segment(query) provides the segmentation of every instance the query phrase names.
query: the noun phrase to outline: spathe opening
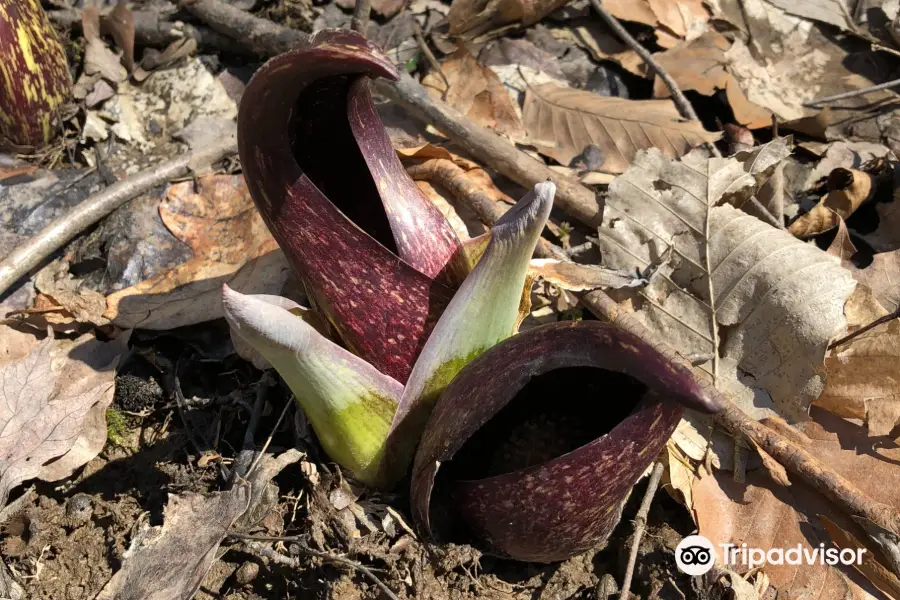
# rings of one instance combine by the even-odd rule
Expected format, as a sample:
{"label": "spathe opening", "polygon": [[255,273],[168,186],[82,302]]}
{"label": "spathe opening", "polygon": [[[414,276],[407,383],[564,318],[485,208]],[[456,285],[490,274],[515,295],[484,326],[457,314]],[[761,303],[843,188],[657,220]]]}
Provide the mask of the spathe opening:
{"label": "spathe opening", "polygon": [[495,415],[469,439],[450,461],[444,463],[438,473],[438,487],[443,482],[481,479],[513,472],[537,465],[568,453],[608,433],[634,411],[647,389],[645,385],[627,374],[587,366],[561,368],[533,377],[506,406]]}
{"label": "spathe opening", "polygon": [[358,75],[339,75],[316,80],[305,88],[296,100],[290,126],[290,139],[293,156],[302,170],[327,198],[354,223],[393,253],[398,253],[392,232],[377,188],[351,130],[347,114],[349,90]]}

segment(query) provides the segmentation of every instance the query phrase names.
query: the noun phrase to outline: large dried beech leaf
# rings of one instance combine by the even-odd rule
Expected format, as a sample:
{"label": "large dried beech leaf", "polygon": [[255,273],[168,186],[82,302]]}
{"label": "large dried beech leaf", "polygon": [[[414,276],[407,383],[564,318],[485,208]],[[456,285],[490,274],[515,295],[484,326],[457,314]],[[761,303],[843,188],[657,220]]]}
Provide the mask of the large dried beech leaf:
{"label": "large dried beech leaf", "polygon": [[512,138],[520,138],[523,133],[522,124],[509,94],[497,75],[489,68],[482,65],[465,47],[461,48],[442,63],[441,68],[446,79],[436,72],[431,72],[423,78],[423,84],[432,96],[442,99],[483,126],[494,130]]}
{"label": "large dried beech leaf", "polygon": [[826,360],[827,378],[824,391],[816,401],[816,405],[843,417],[865,420],[871,435],[888,435],[900,419],[900,325],[900,321],[894,320],[877,327],[836,348]]}
{"label": "large dried beech leaf", "polygon": [[193,257],[167,272],[110,295],[107,299],[107,310],[104,316],[120,327],[162,330],[199,323],[222,317],[220,294],[223,282],[238,291],[251,294],[279,294],[290,270],[283,254],[267,229],[255,207],[242,176],[210,175],[196,180],[179,183],[170,187],[159,208],[162,221],[171,232],[191,249]]}
{"label": "large dried beech leaf", "polygon": [[548,83],[527,89],[523,113],[523,121],[531,142],[542,153],[567,166],[590,145],[598,147],[606,158],[600,170],[612,173],[620,173],[628,167],[640,149],[657,148],[667,156],[680,157],[694,147],[719,138],[720,134],[705,131],[700,122],[683,120],[670,100],[651,100],[641,101],[601,96],[585,91],[562,87]]}
{"label": "large dried beech leaf", "polygon": [[97,419],[111,402],[114,391],[115,366],[123,349],[122,341],[103,343],[90,336],[84,336],[74,341],[46,338],[26,356],[0,366],[1,393],[0,418],[3,434],[0,439],[0,506],[5,505],[10,490],[24,481],[38,477],[52,479],[67,476],[74,469],[92,459],[103,448],[90,443],[98,432],[87,432],[86,428],[99,428],[105,442],[106,432],[105,419]]}
{"label": "large dried beech leaf", "polygon": [[[811,552],[821,544],[831,547],[831,539],[818,516],[823,515],[859,540],[867,539],[865,534],[840,511],[800,480],[793,479],[789,488],[777,484],[761,469],[747,473],[747,483],[736,483],[728,473],[704,474],[693,487],[694,511],[700,534],[706,537],[715,545],[730,543],[766,550],[802,546]],[[900,454],[896,446],[886,449],[867,437],[862,429],[829,415],[816,413],[816,422],[804,423],[805,447],[827,465],[859,487],[861,491],[895,508],[900,508],[900,469],[896,467]],[[781,598],[806,598],[818,600],[866,600],[873,597],[883,598],[862,575],[851,567],[836,568],[825,565],[769,565],[762,567]]]}
{"label": "large dried beech leaf", "polygon": [[101,591],[95,600],[188,600],[195,595],[204,577],[215,560],[216,552],[230,527],[249,507],[251,496],[251,485],[242,481],[229,491],[205,495],[190,493],[180,497],[172,495],[165,509],[163,525],[144,531],[140,543],[122,567]]}
{"label": "large dried beech leaf", "polygon": [[640,295],[639,317],[684,354],[702,363],[701,368],[712,375],[718,365],[717,385],[730,393],[748,392],[749,411],[770,397],[777,412],[787,419],[805,420],[808,406],[822,389],[823,359],[828,341],[845,330],[844,304],[856,285],[850,273],[832,256],[727,204],[743,204],[790,151],[782,138],[750,153],[723,159],[708,159],[695,151],[677,162],[654,150],[638,154],[634,166],[611,183],[599,239],[605,265],[619,269],[644,269],[667,256],[671,257]]}

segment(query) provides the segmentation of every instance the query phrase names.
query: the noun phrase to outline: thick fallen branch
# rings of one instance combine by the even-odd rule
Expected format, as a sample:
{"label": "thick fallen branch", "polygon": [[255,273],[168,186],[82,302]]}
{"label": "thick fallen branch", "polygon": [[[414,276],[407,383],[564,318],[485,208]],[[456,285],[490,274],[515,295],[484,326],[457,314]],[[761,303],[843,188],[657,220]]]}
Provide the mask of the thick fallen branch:
{"label": "thick fallen branch", "polygon": [[[473,182],[466,177],[464,169],[447,159],[430,159],[421,163],[407,167],[407,171],[413,179],[431,181],[442,187],[468,206],[483,223],[496,222],[510,207],[505,210],[497,203],[480,190]],[[540,238],[536,252],[540,257],[567,260],[568,256],[563,249],[550,243],[545,238]]]}
{"label": "thick fallen branch", "polygon": [[[198,46],[222,52],[233,52],[234,42],[228,37],[204,27],[196,27],[187,23],[171,21],[157,11],[147,10],[133,11],[135,31],[135,41],[142,46],[159,47],[164,47],[174,42],[186,39],[192,39],[196,41]],[[70,10],[56,10],[48,11],[49,18],[56,26],[81,28],[81,10]]]}
{"label": "thick fallen branch", "polygon": [[[380,80],[374,83],[380,93],[402,106],[419,119],[436,127],[470,155],[527,189],[540,181],[551,180],[557,185],[556,206],[591,227],[600,226],[601,210],[596,194],[578,182],[554,172],[542,162],[520,151],[502,137],[480,126],[444,103],[431,98],[425,89],[408,74],[402,73],[399,82]],[[184,4],[187,10],[217,31],[230,36],[248,51],[265,56],[272,56],[308,42],[308,35],[254,16],[216,0],[193,0]]]}
{"label": "thick fallen branch", "polygon": [[197,153],[188,153],[149,168],[112,185],[87,199],[18,247],[0,263],[0,296],[6,293],[10,287],[79,234],[136,196],[168,181],[189,174],[193,166],[213,163],[237,152],[235,139],[228,139],[218,145]]}

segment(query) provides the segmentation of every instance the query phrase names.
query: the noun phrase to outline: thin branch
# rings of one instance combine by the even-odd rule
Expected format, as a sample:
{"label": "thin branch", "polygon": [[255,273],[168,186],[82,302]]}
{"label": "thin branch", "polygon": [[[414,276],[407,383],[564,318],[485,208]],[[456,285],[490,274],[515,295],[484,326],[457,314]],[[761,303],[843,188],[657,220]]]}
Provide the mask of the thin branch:
{"label": "thin branch", "polygon": [[295,543],[304,554],[348,567],[362,574],[375,584],[392,600],[399,600],[395,593],[370,569],[357,562],[342,556],[316,550],[309,548],[299,536],[256,536],[232,532],[227,536],[243,540],[246,547],[275,562],[291,568],[301,568],[300,559],[281,554],[259,542],[262,541],[282,541]]}
{"label": "thin branch", "polygon": [[873,92],[891,88],[900,85],[900,79],[896,79],[884,83],[835,95],[812,100],[803,104],[806,107],[815,107],[820,104],[829,103],[861,96]]}
{"label": "thin branch", "polygon": [[356,0],[353,14],[351,20],[351,29],[366,36],[370,17],[371,7],[371,0]]}
{"label": "thin branch", "polygon": [[888,315],[881,317],[857,330],[834,342],[829,345],[829,350],[833,349],[848,342],[882,324],[892,320],[900,318],[900,306],[894,312]]}
{"label": "thin branch", "polygon": [[[650,70],[662,80],[670,91],[673,100],[683,117],[690,120],[699,121],[697,114],[675,81],[653,57],[651,53],[636,40],[619,22],[615,17],[604,8],[600,0],[591,0],[591,4],[601,17],[617,35],[632,49],[637,53]],[[711,143],[704,144],[713,156],[721,157],[719,150]]]}
{"label": "thin branch", "polygon": [[4,294],[19,280],[86,229],[99,221],[136,196],[168,181],[189,174],[193,165],[199,162],[213,163],[237,152],[235,140],[231,139],[221,144],[199,153],[187,153],[149,168],[125,179],[88,198],[24,243],[19,246],[0,263],[0,297]]}
{"label": "thin branch", "polygon": [[646,491],[634,520],[634,531],[629,558],[624,577],[619,600],[628,600],[629,594],[637,559],[640,543],[645,530],[650,507],[664,470],[663,462],[656,462],[650,475]]}
{"label": "thin branch", "polygon": [[249,477],[253,472],[261,459],[265,454],[274,436],[281,424],[289,408],[293,402],[293,398],[289,398],[285,403],[285,405],[269,436],[258,453],[254,461],[248,469],[246,477]]}
{"label": "thin branch", "polygon": [[446,100],[446,95],[450,89],[450,83],[440,64],[429,47],[422,31],[421,27],[415,19],[412,22],[414,37],[420,50],[433,70],[435,70],[441,77],[445,85],[445,90],[441,98]]}

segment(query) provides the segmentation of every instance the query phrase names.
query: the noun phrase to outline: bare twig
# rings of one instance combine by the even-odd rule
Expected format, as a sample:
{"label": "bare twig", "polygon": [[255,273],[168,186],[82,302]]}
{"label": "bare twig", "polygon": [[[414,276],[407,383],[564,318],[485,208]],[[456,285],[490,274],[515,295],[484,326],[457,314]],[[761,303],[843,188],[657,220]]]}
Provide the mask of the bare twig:
{"label": "bare twig", "polygon": [[87,228],[94,224],[134,197],[172,179],[184,176],[190,172],[191,166],[201,159],[207,162],[215,162],[237,152],[235,141],[231,139],[224,143],[201,153],[188,153],[140,172],[123,180],[88,198],[17,248],[0,263],[0,295],[6,294],[10,287]]}
{"label": "bare twig", "polygon": [[412,20],[412,26],[415,39],[420,50],[433,70],[437,72],[441,77],[445,85],[445,91],[441,98],[446,99],[446,95],[450,91],[450,83],[440,64],[429,47],[422,31],[421,27],[416,20]]}
{"label": "bare twig", "polygon": [[286,556],[264,545],[260,541],[282,541],[295,543],[303,553],[327,561],[348,567],[362,574],[375,584],[392,600],[399,600],[395,593],[370,569],[357,562],[342,556],[312,549],[307,546],[300,537],[294,536],[256,536],[231,532],[228,536],[244,540],[244,545],[249,549],[279,564],[293,568],[300,568],[301,564],[298,558]]}
{"label": "bare twig", "polygon": [[848,342],[878,326],[889,321],[900,318],[900,306],[893,313],[883,316],[838,340],[829,345],[829,349],[833,349]]}
{"label": "bare twig", "polygon": [[370,17],[371,7],[371,0],[356,0],[353,14],[351,20],[351,29],[360,33],[366,35]]}
{"label": "bare twig", "polygon": [[900,78],[887,82],[872,86],[835,95],[812,100],[803,104],[806,107],[815,107],[819,105],[857,97],[873,92],[891,88],[900,85]]}
{"label": "bare twig", "polygon": [[646,526],[649,510],[664,470],[663,462],[656,462],[651,472],[646,491],[634,520],[634,533],[632,539],[629,559],[624,577],[619,600],[628,600],[630,588],[637,559],[640,543]]}
{"label": "bare twig", "polygon": [[[640,44],[619,22],[615,17],[604,8],[600,0],[591,0],[591,4],[600,16],[621,39],[632,49],[636,52],[647,66],[653,72],[665,83],[671,94],[672,98],[683,117],[690,120],[699,121],[697,114],[675,81],[661,66],[653,57],[649,51]],[[704,144],[714,156],[721,157],[720,153],[713,143]]]}
{"label": "bare twig", "polygon": [[269,436],[258,453],[254,461],[247,470],[247,478],[252,474],[259,462],[262,456],[264,456],[274,436],[281,424],[289,408],[293,402],[293,398],[289,398],[285,403],[285,405]]}

